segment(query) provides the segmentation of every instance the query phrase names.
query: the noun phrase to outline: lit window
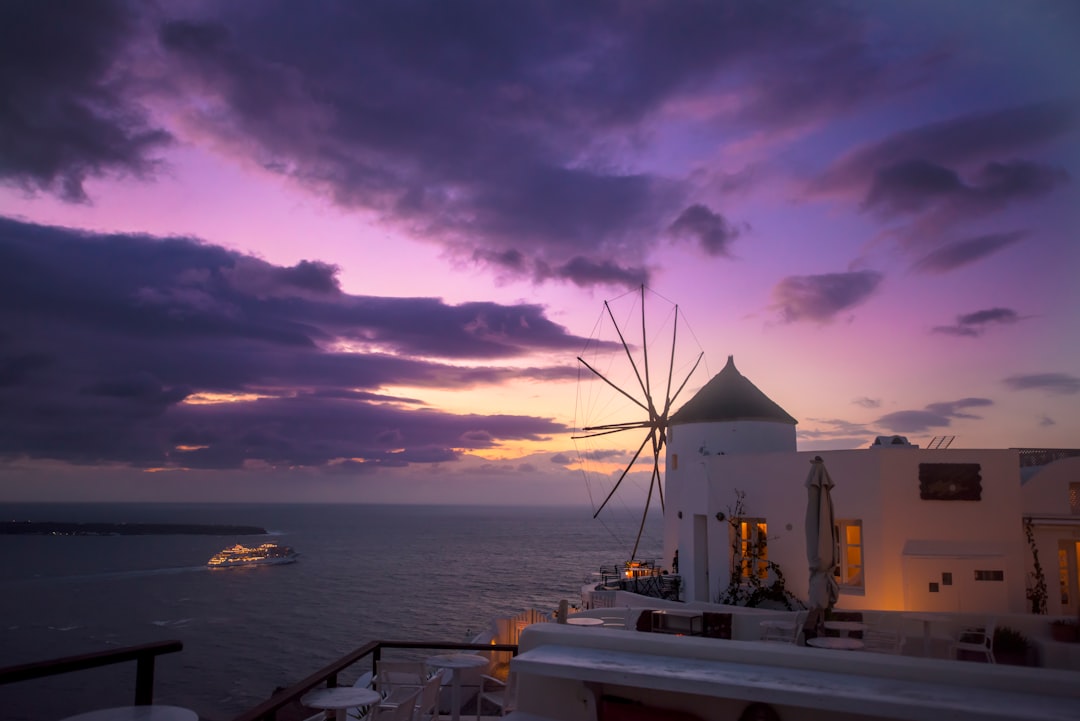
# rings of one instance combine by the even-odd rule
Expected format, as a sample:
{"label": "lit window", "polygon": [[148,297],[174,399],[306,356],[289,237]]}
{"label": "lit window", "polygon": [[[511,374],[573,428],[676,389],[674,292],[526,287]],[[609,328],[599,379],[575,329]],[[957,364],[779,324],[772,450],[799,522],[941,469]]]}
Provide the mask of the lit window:
{"label": "lit window", "polygon": [[837,583],[841,588],[860,589],[864,588],[862,524],[861,520],[838,520],[835,527],[836,553],[839,562],[835,570],[835,576]]}
{"label": "lit window", "polygon": [[744,518],[739,520],[739,552],[742,577],[749,578],[752,572],[756,571],[758,578],[768,578],[767,525],[765,519],[759,518]]}

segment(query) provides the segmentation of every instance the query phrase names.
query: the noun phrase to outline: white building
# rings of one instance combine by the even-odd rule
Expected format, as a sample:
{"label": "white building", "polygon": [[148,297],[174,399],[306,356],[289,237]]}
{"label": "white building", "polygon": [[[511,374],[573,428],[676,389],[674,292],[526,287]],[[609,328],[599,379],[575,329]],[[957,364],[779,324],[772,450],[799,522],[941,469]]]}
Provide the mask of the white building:
{"label": "white building", "polygon": [[1033,553],[1025,534],[1025,519],[1029,520],[1047,586],[1047,611],[1052,615],[1077,613],[1080,542],[1080,451],[921,449],[898,437],[887,437],[865,450],[797,452],[795,442],[796,420],[739,373],[730,357],[725,368],[671,418],[668,436],[664,554],[670,559],[678,548],[685,600],[716,602],[732,580],[732,565],[740,576],[755,573],[774,577],[762,562],[756,569],[739,556],[764,538],[766,559],[782,571],[789,591],[805,599],[809,573],[803,527],[807,494],[804,484],[813,458],[820,455],[835,484],[832,490],[840,561],[836,574],[840,589],[839,609],[1024,613],[1032,607],[1025,594],[1033,568]]}

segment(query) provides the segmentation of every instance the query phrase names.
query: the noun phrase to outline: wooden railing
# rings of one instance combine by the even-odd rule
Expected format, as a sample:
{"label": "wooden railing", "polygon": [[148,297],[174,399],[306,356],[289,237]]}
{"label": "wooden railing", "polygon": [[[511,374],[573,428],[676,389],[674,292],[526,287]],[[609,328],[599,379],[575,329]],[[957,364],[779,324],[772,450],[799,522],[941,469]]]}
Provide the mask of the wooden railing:
{"label": "wooden railing", "polygon": [[292,686],[281,690],[259,705],[235,717],[233,721],[274,721],[279,710],[301,697],[310,690],[325,682],[328,687],[337,687],[337,677],[340,672],[370,656],[370,670],[374,671],[384,649],[406,649],[484,651],[510,652],[513,656],[517,654],[517,644],[485,644],[437,642],[385,641],[373,641],[364,645],[315,672]]}
{"label": "wooden railing", "polygon": [[71,656],[50,660],[0,668],[0,685],[85,670],[98,667],[136,660],[136,676],[134,701],[135,705],[150,705],[153,701],[153,687],[155,658],[159,655],[182,651],[183,645],[179,640],[170,640],[100,652]]}

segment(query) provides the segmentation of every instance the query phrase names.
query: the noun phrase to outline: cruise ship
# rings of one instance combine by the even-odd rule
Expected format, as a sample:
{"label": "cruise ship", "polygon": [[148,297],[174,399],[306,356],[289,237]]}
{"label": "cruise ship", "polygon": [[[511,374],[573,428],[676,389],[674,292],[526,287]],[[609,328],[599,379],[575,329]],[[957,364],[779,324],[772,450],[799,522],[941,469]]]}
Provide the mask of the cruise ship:
{"label": "cruise ship", "polygon": [[211,568],[219,568],[255,565],[273,565],[291,563],[297,561],[298,555],[291,547],[270,543],[265,543],[258,546],[251,547],[238,544],[222,550],[209,559],[207,566]]}

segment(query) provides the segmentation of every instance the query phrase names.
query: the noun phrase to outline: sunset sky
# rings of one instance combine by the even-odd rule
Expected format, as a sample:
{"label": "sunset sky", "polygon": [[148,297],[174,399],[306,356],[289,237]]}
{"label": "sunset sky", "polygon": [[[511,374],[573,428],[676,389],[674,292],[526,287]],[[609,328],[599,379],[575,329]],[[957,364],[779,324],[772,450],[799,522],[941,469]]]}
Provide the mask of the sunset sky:
{"label": "sunset sky", "polygon": [[740,371],[797,419],[800,449],[863,448],[878,434],[904,434],[917,444],[955,435],[954,448],[1080,446],[1080,81],[1080,3],[979,0],[866,2],[342,2],[3,2],[0,17],[0,500],[116,500],[587,503],[589,489],[572,439],[580,394],[578,356],[604,334],[603,301],[632,307],[642,283],[651,309],[677,303],[686,324],[677,342],[698,344],[706,357],[680,403],[734,357]]}

